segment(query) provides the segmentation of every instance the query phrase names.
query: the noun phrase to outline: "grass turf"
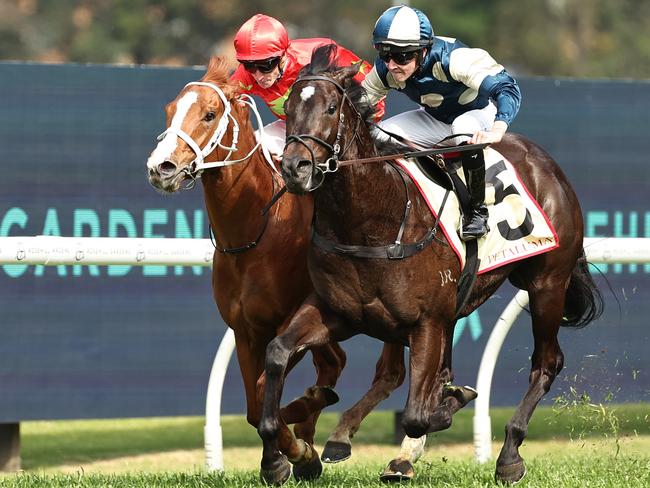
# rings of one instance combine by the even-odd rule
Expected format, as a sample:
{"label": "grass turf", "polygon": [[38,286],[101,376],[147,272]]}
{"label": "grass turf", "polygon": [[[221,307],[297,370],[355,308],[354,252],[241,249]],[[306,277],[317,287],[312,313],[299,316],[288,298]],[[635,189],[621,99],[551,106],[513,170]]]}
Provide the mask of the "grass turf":
{"label": "grass turf", "polygon": [[[22,454],[23,469],[30,471],[74,463],[82,463],[142,454],[201,448],[203,444],[203,417],[176,417],[115,420],[51,421],[25,422],[21,424]],[[561,408],[539,407],[530,424],[528,441],[556,439],[606,437],[616,441],[622,435],[650,435],[650,406],[646,404],[631,404],[608,406],[582,404],[565,406]],[[374,412],[365,420],[353,441],[353,445],[374,444],[392,445],[393,437],[393,412]],[[223,443],[226,448],[243,447],[261,447],[261,442],[255,430],[247,424],[243,416],[223,416]],[[429,444],[472,443],[472,411],[472,409],[459,411],[450,430],[429,435]],[[513,411],[511,407],[491,409],[493,437],[501,443],[505,426]],[[324,413],[319,420],[316,442],[322,445],[338,420],[338,414]]]}
{"label": "grass turf", "polygon": [[[613,457],[604,455],[589,459],[579,456],[567,456],[556,453],[544,458],[538,458],[528,462],[528,474],[518,486],[542,488],[575,487],[620,488],[647,488],[650,484],[650,460],[621,456]],[[0,480],[0,485],[21,488],[71,488],[75,487],[84,488],[106,487],[153,488],[161,487],[209,488],[263,486],[259,480],[257,472],[248,471],[222,474],[194,473],[103,475],[60,475],[46,476],[34,474],[22,474],[9,479]],[[493,480],[493,465],[478,465],[470,461],[441,461],[421,462],[417,465],[418,474],[409,486],[452,487],[489,487],[498,486]],[[326,470],[319,480],[309,483],[300,483],[290,480],[286,486],[312,486],[326,488],[351,487],[386,487],[376,478],[381,465],[363,465]]]}

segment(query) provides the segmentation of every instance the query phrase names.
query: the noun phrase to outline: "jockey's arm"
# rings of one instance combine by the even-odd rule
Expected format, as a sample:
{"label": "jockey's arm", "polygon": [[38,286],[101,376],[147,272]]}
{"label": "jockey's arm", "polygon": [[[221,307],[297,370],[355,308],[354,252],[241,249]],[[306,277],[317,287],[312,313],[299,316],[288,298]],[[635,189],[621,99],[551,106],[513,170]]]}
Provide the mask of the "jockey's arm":
{"label": "jockey's arm", "polygon": [[460,48],[453,51],[450,57],[450,63],[449,67],[452,77],[478,92],[486,95],[496,103],[497,112],[493,126],[489,131],[479,131],[471,138],[470,143],[496,143],[500,141],[517,113],[521,102],[521,93],[516,82],[507,72],[502,65],[498,64],[487,52],[481,49]]}

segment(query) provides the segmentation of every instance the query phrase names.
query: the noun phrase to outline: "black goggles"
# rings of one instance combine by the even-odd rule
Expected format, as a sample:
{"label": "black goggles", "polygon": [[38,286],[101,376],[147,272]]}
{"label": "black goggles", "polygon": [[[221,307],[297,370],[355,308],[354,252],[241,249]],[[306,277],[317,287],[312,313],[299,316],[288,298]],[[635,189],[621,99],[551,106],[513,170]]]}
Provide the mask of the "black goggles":
{"label": "black goggles", "polygon": [[398,65],[405,65],[409,63],[418,56],[421,50],[407,51],[391,51],[388,50],[384,51],[379,51],[378,55],[381,60],[386,63],[389,63],[391,59]]}
{"label": "black goggles", "polygon": [[271,72],[279,65],[281,57],[274,57],[268,59],[256,61],[240,61],[246,71],[253,73],[256,71],[266,74]]}

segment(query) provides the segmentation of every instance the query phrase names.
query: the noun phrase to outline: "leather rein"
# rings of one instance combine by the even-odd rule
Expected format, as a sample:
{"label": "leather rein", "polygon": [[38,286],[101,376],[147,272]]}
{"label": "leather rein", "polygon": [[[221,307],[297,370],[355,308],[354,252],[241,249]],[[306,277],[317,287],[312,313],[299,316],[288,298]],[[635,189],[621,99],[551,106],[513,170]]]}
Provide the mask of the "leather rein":
{"label": "leather rein", "polygon": [[[396,171],[400,177],[405,188],[406,198],[404,214],[396,239],[392,244],[381,246],[369,246],[341,244],[327,239],[317,233],[315,229],[315,221],[312,225],[312,240],[315,245],[325,251],[343,255],[364,258],[400,259],[409,257],[421,251],[435,239],[441,215],[449,193],[448,189],[438,212],[433,226],[429,228],[424,237],[414,243],[404,244],[401,241],[412,206],[406,175],[403,170],[390,161],[400,157],[416,157],[422,153],[431,154],[430,150],[341,161],[339,158],[347,152],[355,138],[360,140],[359,127],[363,119],[356,107],[341,84],[329,77],[321,75],[306,75],[298,78],[295,83],[312,80],[332,83],[342,95],[342,101],[339,111],[338,125],[334,144],[330,144],[322,139],[308,134],[292,135],[287,136],[285,148],[293,143],[298,143],[304,146],[310,153],[313,170],[313,178],[317,181],[311,187],[309,191],[314,191],[322,185],[326,173],[334,173],[341,167],[359,163],[382,162],[388,162],[388,166]],[[345,120],[343,107],[346,102],[356,115],[357,123],[354,131],[354,135],[342,151],[340,143],[342,137]],[[306,143],[306,139],[313,141],[322,146],[330,153],[330,157],[323,163],[317,163],[315,155],[310,146]],[[438,154],[451,151],[456,148],[446,148],[438,150]],[[464,147],[475,149],[470,146],[460,146]]]}

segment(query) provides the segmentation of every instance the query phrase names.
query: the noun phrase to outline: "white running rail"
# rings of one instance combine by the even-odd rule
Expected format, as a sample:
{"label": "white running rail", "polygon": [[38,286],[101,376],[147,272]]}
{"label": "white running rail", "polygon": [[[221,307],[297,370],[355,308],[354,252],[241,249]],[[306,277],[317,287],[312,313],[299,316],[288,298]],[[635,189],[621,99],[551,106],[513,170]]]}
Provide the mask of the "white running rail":
{"label": "white running rail", "polygon": [[36,237],[0,237],[0,265],[16,264],[39,265],[152,265],[211,266],[214,248],[209,239],[159,238],[131,238],[85,237],[34,236]]}
{"label": "white running rail", "polygon": [[224,470],[223,457],[223,443],[221,421],[221,403],[223,387],[225,377],[232,353],[235,347],[235,341],[233,329],[228,328],[220,344],[214,360],[209,379],[206,400],[206,409],[204,431],[204,443],[206,466],[210,471]]}

